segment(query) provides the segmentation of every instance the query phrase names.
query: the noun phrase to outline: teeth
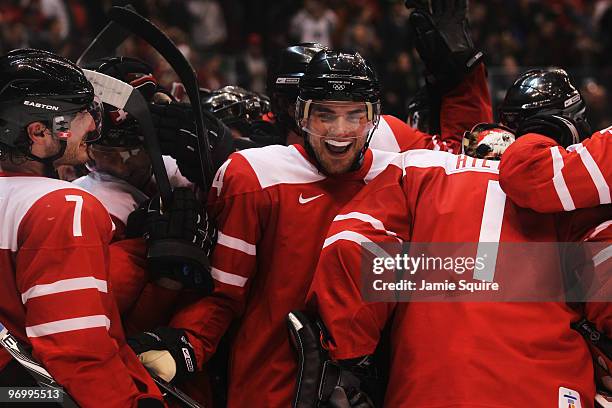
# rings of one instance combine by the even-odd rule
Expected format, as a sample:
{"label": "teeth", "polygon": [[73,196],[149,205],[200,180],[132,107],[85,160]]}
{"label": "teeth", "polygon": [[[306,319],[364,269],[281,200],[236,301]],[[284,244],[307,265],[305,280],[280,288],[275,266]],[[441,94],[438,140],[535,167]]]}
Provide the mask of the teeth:
{"label": "teeth", "polygon": [[329,140],[325,140],[325,142],[332,146],[339,147],[345,147],[349,146],[352,142],[353,141],[345,141]]}

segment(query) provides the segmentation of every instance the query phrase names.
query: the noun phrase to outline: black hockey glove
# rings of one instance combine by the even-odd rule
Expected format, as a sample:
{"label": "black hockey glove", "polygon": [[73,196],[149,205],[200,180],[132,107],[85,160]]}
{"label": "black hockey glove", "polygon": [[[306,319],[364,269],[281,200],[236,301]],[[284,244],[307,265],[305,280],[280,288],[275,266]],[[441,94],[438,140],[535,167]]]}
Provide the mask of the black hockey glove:
{"label": "black hockey glove", "polygon": [[138,356],[143,365],[153,374],[163,379],[168,382],[180,382],[196,372],[197,367],[195,353],[192,346],[189,342],[184,330],[167,327],[160,327],[152,331],[141,333],[127,338],[128,344]]}
{"label": "black hockey glove", "polygon": [[[442,93],[449,91],[459,84],[463,79],[483,58],[483,53],[475,48],[471,37],[467,15],[468,6],[466,0],[431,0],[430,2],[407,0],[406,7],[413,10],[409,18],[409,26],[412,31],[416,48],[428,71],[427,80]],[[426,3],[430,3],[430,8]]]}
{"label": "black hockey glove", "polygon": [[[149,108],[157,131],[162,154],[170,155],[175,159],[182,174],[205,191],[209,186],[204,186],[202,172],[197,148],[198,144],[195,122],[191,105],[173,102],[168,104],[150,104]],[[211,157],[213,169],[213,174],[224,163],[229,155],[235,150],[230,130],[219,120],[206,110],[202,109],[210,143]]]}
{"label": "black hockey glove", "polygon": [[519,137],[528,133],[534,133],[546,136],[554,140],[566,149],[569,146],[580,142],[580,134],[575,122],[571,119],[554,114],[544,113],[540,113],[527,118],[519,124],[516,134]]}
{"label": "black hockey glove", "polygon": [[299,370],[297,381],[298,386],[296,390],[293,407],[298,408],[309,408],[315,406],[331,408],[374,408],[373,404],[365,393],[360,389],[361,381],[353,371],[353,367],[359,367],[366,359],[359,359],[358,362],[350,361],[335,362],[331,360],[321,344],[321,339],[326,338],[325,329],[321,323],[315,324],[303,313],[295,311],[290,313],[287,318],[291,341],[297,352]]}
{"label": "black hockey glove", "polygon": [[147,243],[147,268],[155,278],[164,277],[181,282],[185,287],[202,290],[206,293],[211,293],[213,286],[208,258],[216,242],[217,232],[215,227],[193,192],[187,188],[178,188],[173,191],[172,200],[168,208],[160,209],[160,198],[157,196],[146,202],[129,216],[126,231],[127,237],[143,236]]}
{"label": "black hockey glove", "polygon": [[137,408],[163,408],[166,406],[162,402],[156,399],[152,398],[142,398],[137,400]]}

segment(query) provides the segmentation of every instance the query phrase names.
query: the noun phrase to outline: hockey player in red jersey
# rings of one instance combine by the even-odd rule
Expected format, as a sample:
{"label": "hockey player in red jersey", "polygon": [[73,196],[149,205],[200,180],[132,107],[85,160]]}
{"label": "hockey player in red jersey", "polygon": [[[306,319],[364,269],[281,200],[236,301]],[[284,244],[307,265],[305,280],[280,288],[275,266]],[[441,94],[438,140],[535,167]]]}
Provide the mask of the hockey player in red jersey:
{"label": "hockey player in red jersey", "polygon": [[589,138],[590,132],[585,112],[586,106],[579,92],[572,84],[566,72],[559,69],[529,71],[518,78],[508,91],[500,110],[502,122],[516,130],[519,138],[504,155],[500,167],[500,182],[504,190],[519,205],[546,213],[598,206],[611,203],[610,186],[612,179],[612,166],[605,156],[612,151],[611,128],[596,132]]}
{"label": "hockey player in red jersey", "polygon": [[[454,124],[452,129],[447,127],[441,135],[433,135],[422,132],[393,116],[382,114],[380,122],[373,135],[370,144],[371,148],[385,151],[398,152],[420,148],[456,152],[460,151],[459,137],[464,131],[475,124],[469,120],[475,116],[482,116],[488,123],[493,117],[485,117],[483,113],[475,111],[479,106],[490,105],[490,97],[488,91],[484,64],[478,63],[465,78],[458,80],[455,86],[443,90],[430,87],[441,94],[450,93],[445,99],[442,121],[447,124]],[[278,50],[269,63],[267,92],[270,96],[272,109],[274,116],[274,126],[267,122],[261,124],[260,132],[276,134],[280,144],[303,144],[303,139],[299,130],[295,124],[295,104],[298,94],[299,82],[312,56],[326,47],[316,43],[301,43]],[[469,97],[479,99],[476,101],[467,101]]]}
{"label": "hockey player in red jersey", "polygon": [[[419,243],[442,242],[473,243],[474,247],[483,243],[553,242],[559,240],[558,221],[554,215],[543,215],[520,207],[509,201],[498,183],[498,161],[422,150],[404,153],[364,189],[335,217],[324,245],[308,296],[309,304],[318,311],[331,337],[328,343],[331,355],[346,367],[362,361],[374,352],[385,324],[390,324],[391,365],[384,405],[390,407],[466,407],[566,406],[570,401],[577,407],[593,407],[595,388],[588,347],[579,334],[570,328],[570,323],[579,320],[580,314],[563,302],[409,302],[367,302],[363,296],[362,264],[370,258],[364,248],[401,241]],[[495,270],[495,281],[520,282],[546,278],[546,289],[563,288],[564,284],[557,253],[553,251],[524,258],[514,256],[511,268]],[[604,311],[599,321],[610,321],[609,311]],[[499,246],[499,259],[504,259],[504,246]],[[497,276],[511,271],[513,276]]]}
{"label": "hockey player in red jersey", "polygon": [[[0,146],[0,272],[3,281],[0,287],[0,320],[19,340],[31,345],[33,354],[68,392],[81,407],[98,407],[102,400],[107,407],[162,407],[163,401],[160,392],[125,340],[116,305],[110,294],[108,246],[113,234],[113,225],[108,213],[96,198],[73,184],[49,178],[59,164],[76,165],[87,160],[87,145],[100,135],[100,106],[94,100],[93,88],[78,67],[66,59],[43,51],[23,49],[13,51],[0,58],[1,81],[0,102],[1,127]],[[30,385],[3,349],[0,353],[0,384],[14,386]]]}
{"label": "hockey player in red jersey", "polygon": [[[172,323],[174,327],[186,329],[200,365],[214,353],[220,339],[234,320],[242,318],[233,339],[230,361],[228,403],[230,407],[256,406],[283,407],[290,405],[296,384],[294,353],[288,341],[285,320],[286,312],[303,306],[305,296],[328,226],[340,207],[350,200],[361,188],[387,166],[396,154],[367,148],[380,117],[379,87],[374,72],[359,55],[323,50],[314,56],[300,82],[300,92],[296,112],[306,145],[278,146],[247,150],[234,154],[216,174],[209,197],[209,210],[219,226],[219,240],[212,259],[212,273],[216,283],[215,292],[175,316]],[[488,104],[477,109],[471,104],[466,112],[487,112]],[[455,123],[442,122],[443,131],[457,128]],[[476,104],[484,99],[460,96]],[[165,371],[164,367],[148,366],[154,370]],[[471,122],[476,123],[483,116],[474,116]]]}

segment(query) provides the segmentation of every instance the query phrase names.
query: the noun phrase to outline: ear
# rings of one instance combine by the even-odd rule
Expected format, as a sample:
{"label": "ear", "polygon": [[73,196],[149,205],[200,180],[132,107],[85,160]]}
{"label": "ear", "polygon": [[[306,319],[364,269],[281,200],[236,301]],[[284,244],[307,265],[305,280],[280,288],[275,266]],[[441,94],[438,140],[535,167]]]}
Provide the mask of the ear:
{"label": "ear", "polygon": [[44,144],[44,139],[46,135],[45,130],[48,128],[41,122],[32,122],[27,127],[27,131],[29,139],[31,140],[33,144]]}

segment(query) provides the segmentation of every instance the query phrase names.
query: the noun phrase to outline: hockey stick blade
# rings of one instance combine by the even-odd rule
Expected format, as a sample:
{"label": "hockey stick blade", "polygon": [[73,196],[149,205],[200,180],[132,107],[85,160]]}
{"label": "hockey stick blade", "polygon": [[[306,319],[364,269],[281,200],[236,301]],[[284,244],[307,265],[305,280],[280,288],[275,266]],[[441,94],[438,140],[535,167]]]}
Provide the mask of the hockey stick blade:
{"label": "hockey stick blade", "polygon": [[111,20],[119,24],[125,29],[145,40],[162,55],[174,70],[183,84],[189,97],[196,122],[196,131],[198,138],[198,153],[205,186],[209,187],[213,177],[210,144],[201,108],[198,82],[194,69],[173,42],[161,30],[148,20],[131,9],[124,7],[115,6],[110,9],[108,16]]}
{"label": "hockey stick blade", "polygon": [[136,119],[144,136],[145,146],[149,154],[153,171],[160,194],[164,205],[169,205],[172,195],[172,191],[151,117],[147,103],[139,91],[134,88],[130,85],[113,77],[94,71],[84,69],[83,72],[94,88],[94,92],[100,99],[103,102],[126,111]]}
{"label": "hockey stick blade", "polygon": [[182,391],[173,385],[167,382],[154,374],[150,373],[154,381],[158,386],[163,393],[167,393],[182,403],[185,407],[190,408],[205,408],[203,405],[194,400]]}
{"label": "hockey stick blade", "polygon": [[62,393],[62,399],[61,406],[68,408],[78,408],[77,404],[53,378],[43,366],[35,360],[27,350],[15,337],[11,335],[6,327],[0,322],[0,342],[6,351],[23,367],[24,367],[42,388],[48,388],[58,390]]}

